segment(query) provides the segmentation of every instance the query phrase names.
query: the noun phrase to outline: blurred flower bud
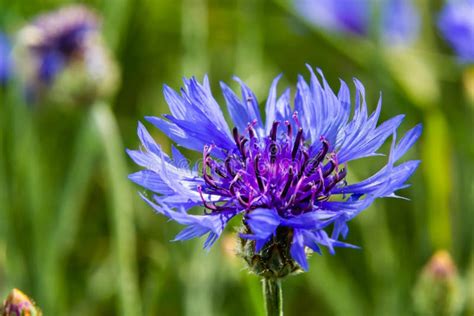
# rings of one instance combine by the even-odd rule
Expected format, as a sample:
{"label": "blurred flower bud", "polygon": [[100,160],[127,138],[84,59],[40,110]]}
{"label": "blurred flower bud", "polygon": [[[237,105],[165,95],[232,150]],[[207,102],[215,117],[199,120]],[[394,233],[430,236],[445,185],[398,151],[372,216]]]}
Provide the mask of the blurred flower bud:
{"label": "blurred flower bud", "polygon": [[238,242],[234,235],[226,233],[222,236],[223,240],[221,244],[221,250],[223,254],[225,259],[229,264],[233,265],[237,265],[239,261],[237,256],[237,252]]}
{"label": "blurred flower bud", "polygon": [[419,315],[433,315],[446,316],[457,315],[460,313],[463,303],[463,297],[462,284],[458,275],[457,269],[450,255],[447,251],[437,251],[423,269],[419,277],[413,293],[415,308]]}
{"label": "blurred flower bud", "polygon": [[98,17],[84,6],[76,5],[38,16],[33,22],[21,29],[18,35],[14,53],[19,75],[25,86],[28,99],[33,102],[40,101],[47,101],[64,104],[80,104],[89,103],[95,99],[110,96],[115,90],[118,83],[118,69],[108,49],[104,44],[100,31],[100,22]]}
{"label": "blurred flower bud", "polygon": [[463,82],[467,97],[468,97],[468,101],[471,106],[474,107],[474,65],[471,65],[464,70],[463,77]]}
{"label": "blurred flower bud", "polygon": [[0,316],[41,316],[42,314],[38,307],[37,308],[31,299],[18,289],[13,289],[7,297],[3,304],[2,308],[0,311]]}

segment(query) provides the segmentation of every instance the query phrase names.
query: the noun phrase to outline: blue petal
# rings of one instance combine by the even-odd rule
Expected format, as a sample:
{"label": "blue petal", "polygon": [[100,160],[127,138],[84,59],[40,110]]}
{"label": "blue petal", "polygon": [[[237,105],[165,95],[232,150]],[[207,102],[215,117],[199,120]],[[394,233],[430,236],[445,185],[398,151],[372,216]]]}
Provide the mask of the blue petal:
{"label": "blue petal", "polygon": [[233,79],[240,84],[241,88],[242,100],[247,106],[247,111],[249,114],[250,118],[257,120],[257,124],[256,129],[263,134],[263,125],[260,113],[258,101],[255,95],[250,88],[248,88],[242,80],[234,75]]}
{"label": "blue petal", "polygon": [[182,154],[173,144],[172,146],[172,150],[173,164],[179,168],[185,169],[189,169],[189,160],[184,156]]}
{"label": "blue petal", "polygon": [[291,114],[290,95],[290,90],[291,89],[287,88],[277,101],[276,106],[276,120],[282,122],[287,121],[285,120],[290,120],[292,113]]}
{"label": "blue petal", "polygon": [[246,222],[251,230],[251,234],[241,234],[242,238],[255,240],[260,241],[257,245],[256,251],[260,251],[266,242],[271,236],[275,234],[276,230],[280,223],[281,219],[276,210],[270,209],[259,208],[249,212],[246,216]]}
{"label": "blue petal", "polygon": [[314,211],[306,213],[288,219],[280,218],[281,225],[290,227],[294,228],[307,229],[319,229],[323,228],[329,224],[331,219],[338,215],[333,212],[321,210],[318,209]]}
{"label": "blue petal", "polygon": [[255,119],[257,118],[253,116],[253,110],[250,103],[244,102],[246,101],[241,102],[235,94],[225,83],[221,82],[221,88],[223,92],[224,97],[226,101],[228,110],[232,120],[234,124],[238,129],[240,133],[243,133],[247,127],[247,125]]}
{"label": "blue petal", "polygon": [[294,229],[293,234],[293,239],[290,250],[290,253],[293,259],[300,265],[303,270],[307,271],[309,267],[308,268],[308,264],[305,251],[305,246],[304,237],[302,231],[298,229]]}
{"label": "blue petal", "polygon": [[[185,81],[187,91],[184,95],[189,99],[191,105],[198,109],[204,113],[204,117],[209,119],[215,126],[216,130],[230,137],[230,132],[220,107],[214,98],[210,89],[209,82],[207,76],[205,76],[202,85],[194,78]],[[186,115],[185,119],[189,119],[189,115]],[[191,108],[187,107],[187,111]]]}
{"label": "blue petal", "polygon": [[273,123],[277,118],[276,119],[276,115],[277,91],[276,90],[278,82],[283,74],[280,74],[274,79],[272,83],[269,91],[265,109],[266,119],[266,126],[265,130],[266,134],[270,133]]}
{"label": "blue petal", "polygon": [[201,151],[206,143],[200,140],[197,140],[193,138],[189,137],[183,129],[174,124],[160,118],[148,116],[144,118],[164,133],[176,143],[186,148],[197,151]]}
{"label": "blue petal", "polygon": [[161,178],[158,174],[150,170],[143,170],[129,175],[128,178],[132,181],[148,190],[165,195],[170,195],[175,193]]}
{"label": "blue petal", "polygon": [[174,241],[178,241],[187,240],[205,235],[209,233],[209,236],[204,245],[204,249],[209,249],[221,234],[229,220],[238,213],[238,211],[221,213],[214,215],[190,215],[183,211],[179,212],[172,210],[165,205],[158,205],[151,201],[143,195],[140,196],[154,209],[159,213],[166,216],[182,225],[188,226],[180,232],[175,238]]}
{"label": "blue petal", "polygon": [[320,248],[318,244],[318,241],[314,234],[314,231],[306,230],[301,230],[302,234],[303,232],[305,246],[309,248],[315,252],[321,255],[322,253]]}
{"label": "blue petal", "polygon": [[[215,144],[218,148],[227,149],[232,149],[235,147],[235,143],[225,134],[219,132],[212,123],[204,115],[198,120],[179,120],[170,115],[165,115],[169,120],[184,131],[189,138],[202,144]],[[202,151],[203,147],[199,150]]]}
{"label": "blue petal", "polygon": [[396,147],[394,154],[393,161],[397,161],[405,154],[408,149],[410,149],[420,136],[422,132],[422,126],[423,125],[419,124],[414,127],[414,128],[407,132],[403,138],[400,141]]}
{"label": "blue petal", "polygon": [[319,203],[319,207],[324,210],[338,212],[339,217],[344,214],[348,221],[355,216],[363,210],[372,204],[375,198],[371,195],[367,195],[364,199],[352,199],[350,198],[344,201],[327,201]]}
{"label": "blue petal", "polygon": [[141,122],[138,122],[138,124],[137,133],[142,144],[145,148],[148,151],[158,155],[161,155],[162,151],[148,132]]}
{"label": "blue petal", "polygon": [[411,176],[418,166],[420,162],[418,161],[409,161],[398,166],[393,166],[394,163],[405,154],[408,149],[414,144],[421,134],[422,128],[420,124],[411,129],[396,145],[396,134],[395,132],[388,164],[372,176],[358,183],[343,187],[335,188],[331,191],[334,194],[346,194],[350,193],[357,194],[370,194],[377,197],[395,197],[394,192],[405,187],[405,181]]}
{"label": "blue petal", "polygon": [[186,117],[186,107],[185,102],[177,92],[168,86],[164,84],[163,91],[164,95],[167,103],[173,116],[174,116],[179,119],[185,119]]}
{"label": "blue petal", "polygon": [[338,158],[340,163],[364,157],[375,155],[377,151],[390,135],[398,128],[405,115],[399,115],[386,121],[375,128],[377,118],[380,107],[378,106],[376,111],[367,120],[367,110],[365,100],[365,92],[363,86],[359,81],[355,80],[358,92],[355,97],[361,101],[356,101],[359,105],[355,112],[353,119],[347,126],[344,131],[345,135],[344,139],[338,151]]}
{"label": "blue petal", "polygon": [[164,87],[164,93],[172,114],[164,116],[171,122],[164,121],[157,118],[146,118],[150,121],[164,132],[178,144],[187,148],[201,151],[205,144],[215,144],[221,148],[229,149],[233,148],[234,144],[227,124],[220,108],[212,95],[207,77],[205,77],[202,85],[194,78],[188,79],[184,79],[185,88],[181,90],[181,96],[173,90],[167,86]]}
{"label": "blue petal", "polygon": [[295,110],[298,114],[298,118],[301,123],[304,133],[305,138],[314,141],[317,136],[319,141],[319,135],[317,135],[319,130],[317,126],[320,120],[318,120],[315,112],[317,107],[321,107],[321,98],[315,94],[311,95],[308,84],[305,81],[303,77],[299,74],[294,102]]}

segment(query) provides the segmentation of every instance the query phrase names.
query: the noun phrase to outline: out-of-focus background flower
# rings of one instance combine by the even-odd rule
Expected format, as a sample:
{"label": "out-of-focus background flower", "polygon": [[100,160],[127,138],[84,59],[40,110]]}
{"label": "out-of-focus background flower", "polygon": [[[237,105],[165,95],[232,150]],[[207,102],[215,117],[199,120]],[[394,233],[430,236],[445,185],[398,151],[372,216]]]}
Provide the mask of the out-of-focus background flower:
{"label": "out-of-focus background flower", "polygon": [[[209,75],[214,95],[224,104],[219,88],[220,79],[234,86],[232,75],[239,75],[263,102],[273,77],[283,72],[282,85],[293,86],[299,73],[306,75],[305,63],[322,68],[333,89],[338,89],[340,78],[349,81],[356,76],[366,85],[369,108],[374,109],[381,90],[383,98],[382,119],[406,113],[405,129],[423,122],[424,134],[406,159],[422,159],[422,165],[410,181],[413,187],[399,192],[410,200],[392,199],[377,202],[351,222],[349,242],[363,246],[362,250],[340,249],[336,255],[312,256],[310,272],[284,280],[285,315],[426,315],[435,304],[439,315],[472,315],[474,311],[474,237],[474,156],[473,129],[474,93],[472,1],[383,0],[377,1],[242,0],[86,1],[72,6],[69,1],[0,1],[0,295],[5,298],[14,287],[23,290],[48,315],[264,315],[259,280],[244,270],[242,261],[235,256],[232,228],[208,253],[202,251],[202,240],[173,244],[168,241],[179,231],[178,225],[165,225],[166,219],[156,215],[138,198],[138,187],[127,181],[127,174],[137,169],[125,155],[125,148],[137,148],[136,123],[148,114],[158,116],[168,111],[161,91],[164,83],[179,89],[182,77]],[[349,165],[354,180],[372,174],[384,161],[376,157]],[[153,136],[168,150],[172,144],[156,129]]]}

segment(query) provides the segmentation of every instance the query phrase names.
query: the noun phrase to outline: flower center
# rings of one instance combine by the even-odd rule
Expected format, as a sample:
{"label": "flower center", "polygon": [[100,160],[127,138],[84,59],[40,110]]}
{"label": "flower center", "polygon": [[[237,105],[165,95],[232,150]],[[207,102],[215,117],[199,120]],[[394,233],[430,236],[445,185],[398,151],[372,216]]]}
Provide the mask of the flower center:
{"label": "flower center", "polygon": [[[233,137],[237,148],[234,152],[228,153],[224,160],[218,160],[210,156],[213,146],[205,146],[203,153],[203,161],[202,174],[207,185],[205,189],[199,188],[204,205],[212,213],[222,211],[236,205],[247,210],[258,208],[275,208],[281,216],[290,217],[310,211],[314,208],[315,203],[329,199],[331,189],[346,177],[346,168],[339,168],[336,152],[329,152],[330,144],[322,135],[320,146],[315,145],[309,146],[305,143],[303,130],[300,126],[295,114],[294,117],[298,131],[293,133],[293,125],[285,121],[286,131],[277,136],[280,122],[274,122],[268,136],[258,137],[253,127],[255,123],[249,123],[244,135],[239,134],[237,128],[233,128]],[[206,202],[202,192],[221,196],[226,202],[222,204]],[[312,148],[317,146],[319,150],[311,156]]]}

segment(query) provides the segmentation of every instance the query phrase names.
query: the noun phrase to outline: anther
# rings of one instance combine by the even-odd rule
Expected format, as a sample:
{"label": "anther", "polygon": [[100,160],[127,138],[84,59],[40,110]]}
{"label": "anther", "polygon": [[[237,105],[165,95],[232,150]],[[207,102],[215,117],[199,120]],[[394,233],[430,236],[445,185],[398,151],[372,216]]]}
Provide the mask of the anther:
{"label": "anther", "polygon": [[291,123],[287,120],[283,123],[287,126],[287,133],[289,138],[291,139],[292,137],[292,127]]}
{"label": "anther", "polygon": [[262,193],[264,191],[264,187],[262,179],[260,174],[259,165],[259,161],[261,157],[261,156],[259,153],[256,157],[254,166],[255,172],[256,177],[259,188]]}
{"label": "anther", "polygon": [[239,149],[240,149],[240,137],[237,127],[234,127],[233,130],[233,137],[236,144]]}
{"label": "anther", "polygon": [[230,163],[231,161],[231,157],[227,157],[225,160],[225,166],[227,170],[228,174],[230,174],[233,178],[235,175],[235,173],[232,168]]}
{"label": "anther", "polygon": [[248,123],[248,124],[247,128],[249,136],[251,139],[255,138],[255,134],[256,135],[254,128],[253,130],[253,125],[252,123]]}
{"label": "anther", "polygon": [[203,177],[206,183],[211,186],[217,189],[219,189],[219,188],[212,177],[207,173],[207,169],[208,165],[210,167],[208,163],[208,162],[207,158],[206,161],[204,163],[202,171],[203,175]]}
{"label": "anther", "polygon": [[293,167],[290,166],[289,168],[289,172],[288,176],[287,181],[283,190],[280,195],[281,198],[285,198],[287,194],[291,184],[292,183],[294,174],[293,173]]}
{"label": "anther", "polygon": [[236,195],[237,200],[241,203],[240,204],[246,207],[248,206],[248,201],[245,201],[244,198],[240,193],[241,192],[237,192]]}
{"label": "anther", "polygon": [[208,203],[204,198],[202,191],[202,186],[198,184],[197,189],[200,196],[204,206],[208,209],[212,210],[213,211],[217,211],[217,207],[215,205],[211,204]]}
{"label": "anther", "polygon": [[323,173],[323,176],[326,177],[334,171],[337,165],[335,161],[332,158],[329,162],[330,165],[328,169],[328,165],[327,165],[323,168],[326,169]]}
{"label": "anther", "polygon": [[311,159],[310,163],[312,163],[311,169],[310,169],[309,173],[310,175],[314,173],[319,165],[324,159],[329,149],[329,143],[322,135],[320,139],[322,143],[322,147],[316,156],[312,159]]}
{"label": "anther", "polygon": [[301,127],[298,117],[298,113],[299,112],[295,111],[292,116],[293,120],[294,120],[298,127],[298,128],[302,128]]}
{"label": "anther", "polygon": [[278,151],[278,147],[275,142],[272,142],[270,145],[269,149],[270,151],[270,163],[273,164],[274,164],[276,160],[276,156]]}
{"label": "anther", "polygon": [[277,132],[278,127],[279,123],[278,121],[274,121],[270,132],[270,136],[271,140],[275,141],[276,140]]}
{"label": "anther", "polygon": [[299,128],[297,133],[293,148],[292,153],[292,159],[294,160],[298,151],[302,139],[303,129],[301,128]]}

